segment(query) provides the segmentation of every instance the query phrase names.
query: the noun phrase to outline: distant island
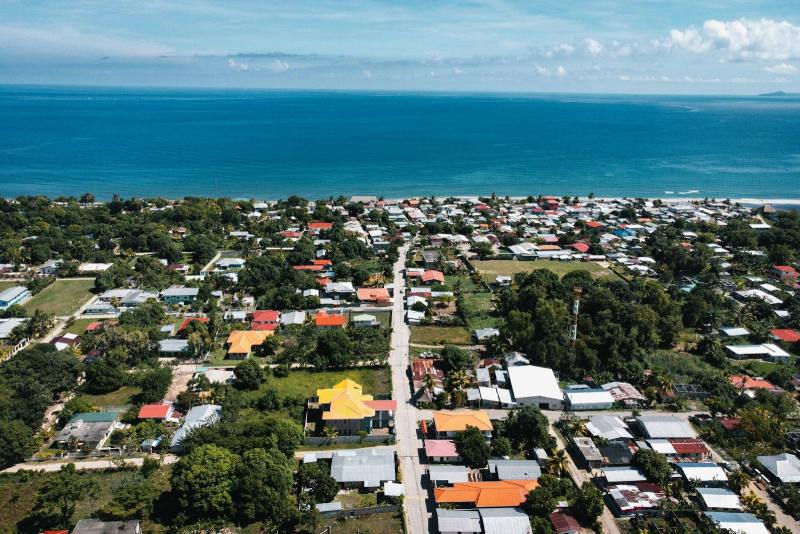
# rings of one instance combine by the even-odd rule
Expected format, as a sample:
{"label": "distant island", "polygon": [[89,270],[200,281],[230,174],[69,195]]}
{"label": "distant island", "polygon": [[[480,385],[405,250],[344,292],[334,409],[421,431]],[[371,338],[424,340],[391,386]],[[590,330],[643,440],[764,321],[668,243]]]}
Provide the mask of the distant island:
{"label": "distant island", "polygon": [[782,91],[777,91],[775,92],[760,94],[757,96],[764,97],[796,97],[800,96],[800,93],[789,93]]}

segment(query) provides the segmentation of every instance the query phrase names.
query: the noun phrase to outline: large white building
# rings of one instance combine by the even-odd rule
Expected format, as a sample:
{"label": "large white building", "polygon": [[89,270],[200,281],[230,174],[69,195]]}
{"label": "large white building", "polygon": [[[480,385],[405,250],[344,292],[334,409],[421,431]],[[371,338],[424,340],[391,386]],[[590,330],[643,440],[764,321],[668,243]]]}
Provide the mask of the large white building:
{"label": "large white building", "polygon": [[516,402],[521,405],[534,405],[541,409],[556,410],[561,410],[563,406],[563,393],[559,387],[556,377],[551,369],[537,366],[525,365],[521,366],[512,366],[508,368],[508,375]]}

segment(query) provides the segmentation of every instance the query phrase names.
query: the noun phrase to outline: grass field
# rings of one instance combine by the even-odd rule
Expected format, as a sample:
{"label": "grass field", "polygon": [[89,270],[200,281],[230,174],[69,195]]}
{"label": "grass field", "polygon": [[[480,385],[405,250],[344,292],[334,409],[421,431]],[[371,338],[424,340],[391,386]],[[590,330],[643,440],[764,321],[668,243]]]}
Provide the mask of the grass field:
{"label": "grass field", "polygon": [[87,327],[90,323],[98,321],[95,319],[76,319],[70,326],[65,329],[65,332],[80,335],[84,334]]}
{"label": "grass field", "polygon": [[106,394],[98,395],[93,395],[85,393],[80,393],[79,398],[91,405],[101,410],[113,408],[123,408],[131,405],[133,398],[142,391],[137,387],[128,386],[124,386],[119,389]]}
{"label": "grass field", "polygon": [[480,272],[487,283],[494,283],[497,276],[502,275],[511,276],[517,273],[530,272],[539,269],[547,269],[562,277],[569,272],[581,270],[587,271],[595,278],[611,277],[620,279],[613,271],[595,262],[566,262],[543,260],[545,261],[492,260],[473,261],[473,266]]}
{"label": "grass field", "polygon": [[52,313],[59,317],[72,314],[91,297],[90,289],[95,286],[93,280],[58,280],[34,296],[24,304],[25,308],[32,312],[37,309],[46,313]]}
{"label": "grass field", "polygon": [[468,345],[472,343],[471,333],[466,328],[458,326],[450,326],[446,327],[436,326],[413,326],[411,329],[411,343],[430,345],[443,345],[447,344],[460,345]]}
{"label": "grass field", "polygon": [[379,534],[400,533],[404,531],[403,526],[402,513],[382,513],[362,517],[342,520],[328,519],[322,522],[322,527],[333,526],[331,534]]}
{"label": "grass field", "polygon": [[330,387],[342,380],[349,378],[361,384],[366,394],[375,395],[386,395],[391,393],[391,382],[390,371],[388,367],[381,368],[356,368],[332,371],[290,370],[288,377],[281,377],[270,376],[255,395],[259,396],[268,388],[275,388],[280,396],[307,398],[315,395],[317,389]]}

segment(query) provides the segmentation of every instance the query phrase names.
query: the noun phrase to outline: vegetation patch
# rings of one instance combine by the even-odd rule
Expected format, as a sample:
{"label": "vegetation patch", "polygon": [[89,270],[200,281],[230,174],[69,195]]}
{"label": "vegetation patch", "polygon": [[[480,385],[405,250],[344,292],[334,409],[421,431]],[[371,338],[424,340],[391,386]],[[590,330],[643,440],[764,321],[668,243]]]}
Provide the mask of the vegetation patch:
{"label": "vegetation patch", "polygon": [[57,316],[70,315],[79,309],[91,296],[91,290],[94,285],[93,280],[58,280],[27,301],[23,306],[27,309],[32,311],[37,309],[44,313],[51,313]]}
{"label": "vegetation patch", "polygon": [[449,344],[458,345],[470,345],[472,340],[470,332],[466,328],[458,326],[447,327],[433,326],[415,326],[411,328],[411,342],[426,345],[445,345]]}
{"label": "vegetation patch", "polygon": [[602,266],[596,262],[579,262],[539,261],[494,260],[472,261],[475,269],[480,272],[487,283],[494,283],[497,276],[512,276],[518,273],[525,273],[540,269],[546,269],[562,277],[568,273],[576,271],[587,271],[595,278],[608,277],[619,280],[618,275],[608,268]]}

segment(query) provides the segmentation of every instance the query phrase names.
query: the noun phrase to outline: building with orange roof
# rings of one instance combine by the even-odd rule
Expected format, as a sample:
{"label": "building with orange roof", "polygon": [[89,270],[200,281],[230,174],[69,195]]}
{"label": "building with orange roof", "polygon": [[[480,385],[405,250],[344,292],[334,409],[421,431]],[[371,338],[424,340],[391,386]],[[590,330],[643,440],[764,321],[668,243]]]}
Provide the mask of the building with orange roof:
{"label": "building with orange roof", "polygon": [[745,375],[731,375],[728,379],[731,384],[736,388],[744,391],[765,390],[771,393],[783,393],[782,389],[774,385],[766,379],[760,378],[755,378]]}
{"label": "building with orange roof", "polygon": [[378,288],[357,288],[357,297],[360,302],[375,304],[381,306],[387,306],[391,304],[391,298],[388,289],[384,287]]}
{"label": "building with orange roof", "polygon": [[138,415],[138,419],[148,419],[162,421],[176,421],[180,418],[175,417],[174,407],[170,404],[148,404],[141,407]]}
{"label": "building with orange roof", "polygon": [[507,480],[503,481],[459,482],[450,487],[442,487],[434,489],[434,497],[437,504],[450,504],[481,508],[516,507],[526,501],[528,493],[539,486],[537,480]]}
{"label": "building with orange roof", "polygon": [[330,314],[324,311],[321,311],[316,314],[314,318],[316,327],[322,329],[329,329],[344,328],[347,324],[347,317],[343,314]]}
{"label": "building with orange roof", "polygon": [[464,432],[469,426],[474,427],[481,431],[487,439],[491,439],[491,434],[493,430],[493,426],[487,412],[480,410],[472,410],[465,409],[461,410],[434,411],[432,415],[434,424],[434,429],[438,438],[452,438]]}
{"label": "building with orange roof", "polygon": [[436,270],[426,270],[422,275],[421,279],[423,283],[439,283],[444,284],[445,280],[444,274],[440,271]]}
{"label": "building with orange roof", "polygon": [[375,429],[392,427],[396,404],[396,400],[376,400],[370,395],[364,393],[361,385],[350,379],[344,379],[330,388],[318,389],[316,396],[309,403],[309,412],[319,410],[321,420],[324,426],[334,428],[339,435],[355,435],[360,431],[371,432]]}
{"label": "building with orange roof", "polygon": [[333,223],[329,222],[313,221],[308,223],[308,230],[312,233],[316,234],[324,230],[329,230],[333,228]]}
{"label": "building with orange roof", "polygon": [[230,332],[226,342],[229,346],[227,356],[230,359],[246,359],[252,351],[254,346],[260,345],[269,337],[274,335],[274,331],[266,330],[235,330]]}

